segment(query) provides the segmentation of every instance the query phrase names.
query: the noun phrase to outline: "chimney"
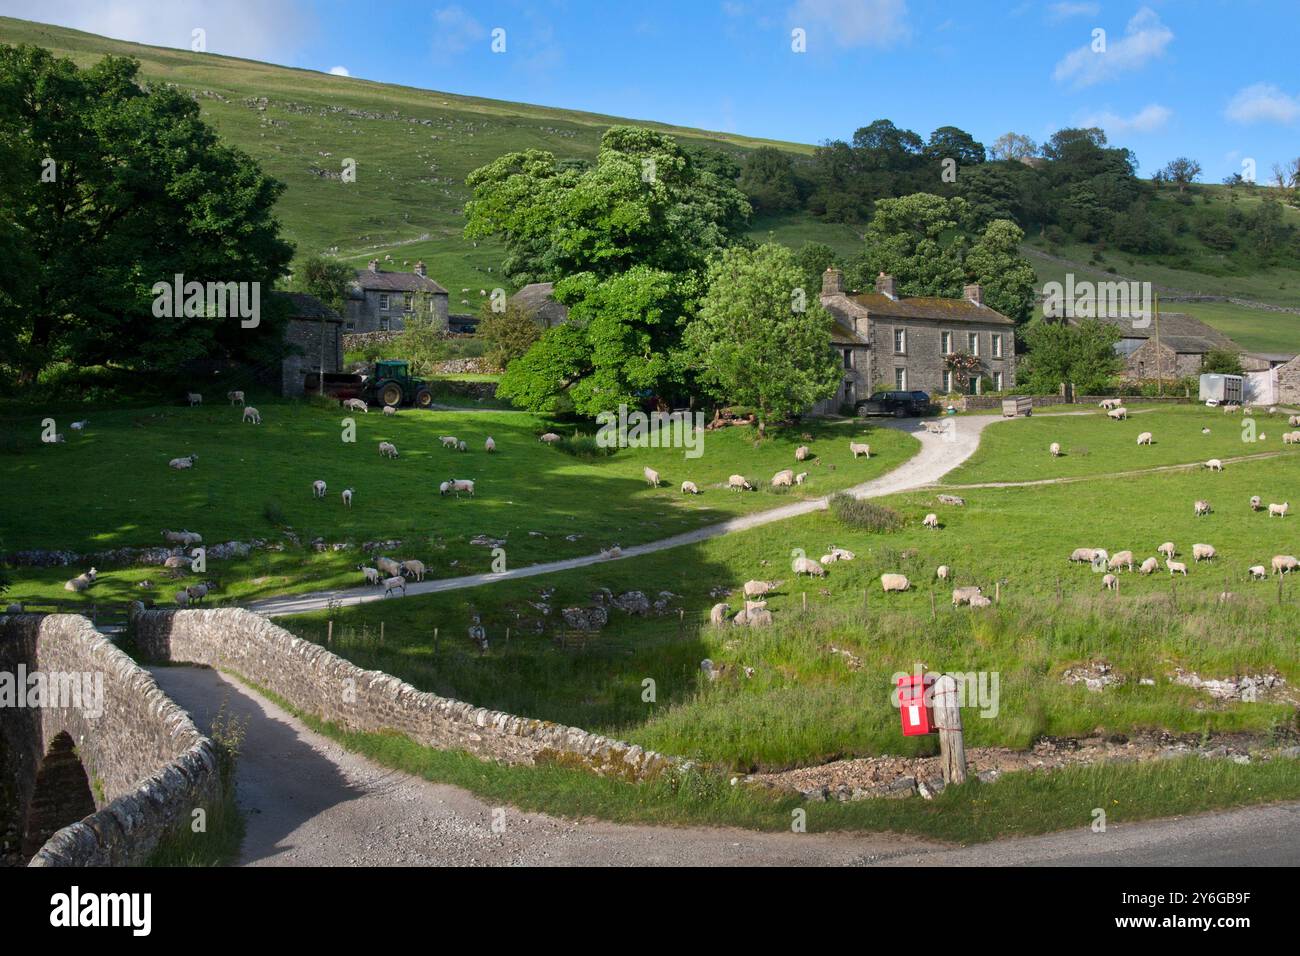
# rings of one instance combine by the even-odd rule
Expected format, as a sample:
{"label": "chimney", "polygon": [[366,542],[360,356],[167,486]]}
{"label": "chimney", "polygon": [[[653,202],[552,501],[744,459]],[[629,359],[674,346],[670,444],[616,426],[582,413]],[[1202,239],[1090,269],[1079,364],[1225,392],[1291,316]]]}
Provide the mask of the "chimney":
{"label": "chimney", "polygon": [[898,299],[895,290],[895,281],[893,277],[885,274],[883,271],[879,273],[875,283],[875,290],[878,294],[882,294],[891,299]]}
{"label": "chimney", "polygon": [[978,306],[983,306],[983,300],[982,287],[978,284],[969,284],[964,286],[963,297]]}
{"label": "chimney", "polygon": [[426,275],[426,267],[424,261],[417,261],[414,267],[414,273],[422,277]]}
{"label": "chimney", "polygon": [[822,296],[835,295],[844,293],[843,276],[842,271],[830,265],[823,274],[822,281]]}
{"label": "chimney", "polygon": [[373,259],[369,261],[368,268],[373,273],[377,273],[379,270],[379,259]]}

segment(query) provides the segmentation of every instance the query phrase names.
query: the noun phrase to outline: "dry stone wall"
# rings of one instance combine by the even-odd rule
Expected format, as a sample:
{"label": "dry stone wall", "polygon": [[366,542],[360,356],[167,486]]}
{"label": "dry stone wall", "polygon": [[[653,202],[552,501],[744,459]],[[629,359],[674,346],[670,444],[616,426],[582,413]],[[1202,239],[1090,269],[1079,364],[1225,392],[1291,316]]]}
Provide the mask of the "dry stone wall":
{"label": "dry stone wall", "polygon": [[513,764],[560,763],[626,779],[644,779],[677,764],[673,759],[640,747],[552,722],[513,715],[422,692],[384,672],[363,670],[318,645],[302,640],[255,613],[236,608],[176,611],[146,610],[139,603],[133,606],[132,625],[138,647],[157,660],[202,664],[234,673],[282,698],[295,708],[355,732],[396,731],[427,747],[465,751],[477,756]]}

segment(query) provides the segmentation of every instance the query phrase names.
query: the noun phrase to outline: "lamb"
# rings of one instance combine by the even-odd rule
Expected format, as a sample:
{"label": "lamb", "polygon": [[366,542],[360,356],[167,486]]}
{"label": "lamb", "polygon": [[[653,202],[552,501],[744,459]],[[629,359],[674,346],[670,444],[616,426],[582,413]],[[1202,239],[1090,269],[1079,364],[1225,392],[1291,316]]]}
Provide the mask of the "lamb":
{"label": "lamb", "polygon": [[726,603],[718,603],[713,606],[710,612],[710,621],[713,626],[720,626],[726,622],[728,613],[730,609],[730,605]]}
{"label": "lamb", "polygon": [[908,590],[910,586],[910,582],[906,576],[901,574],[886,573],[881,575],[880,580],[883,592],[904,592]]}
{"label": "lamb", "polygon": [[351,507],[354,493],[354,489],[349,488],[343,490],[341,493],[341,497],[343,505],[349,508]]}
{"label": "lamb", "polygon": [[1119,421],[1126,420],[1128,415],[1128,410],[1122,406],[1121,406],[1110,409],[1107,413],[1108,417],[1114,420]]}
{"label": "lamb", "polygon": [[1061,454],[1061,447],[1059,443],[1053,442],[1049,447],[1049,451],[1052,457],[1059,457]]}
{"label": "lamb", "polygon": [[1249,502],[1252,512],[1257,511],[1261,509],[1262,505],[1262,499],[1258,496],[1252,496]]}
{"label": "lamb", "polygon": [[1149,557],[1143,561],[1138,570],[1141,575],[1149,575],[1153,573],[1158,569],[1159,563],[1158,559],[1154,557]]}
{"label": "lamb", "polygon": [[474,480],[459,480],[452,478],[439,487],[442,495],[449,492],[454,493],[458,499],[461,492],[467,492],[471,497],[475,497]]}
{"label": "lamb", "polygon": [[312,486],[313,492],[313,497],[321,499],[325,497],[327,488],[326,481],[318,479],[314,481]]}
{"label": "lamb", "polygon": [[937,570],[936,575],[939,579],[947,581],[951,578],[951,570],[949,566],[945,565],[940,565]]}
{"label": "lamb", "polygon": [[655,470],[647,466],[643,468],[643,475],[648,484],[652,487],[657,488],[660,482],[660,474]]}
{"label": "lamb", "polygon": [[837,555],[833,553],[826,553],[818,559],[819,563],[825,566],[831,564],[835,563],[839,560]]}
{"label": "lamb", "polygon": [[368,414],[368,406],[366,402],[357,398],[349,398],[342,403],[345,410],[358,411],[364,414]]}
{"label": "lamb", "polygon": [[242,421],[246,422],[250,422],[256,425],[261,423],[261,419],[259,411],[255,407],[249,406],[245,406],[242,415]]}
{"label": "lamb", "polygon": [[870,458],[870,449],[869,444],[850,442],[850,451],[855,460],[861,455]]}
{"label": "lamb", "polygon": [[547,432],[540,436],[539,441],[544,443],[551,444],[562,440],[560,435],[552,432]]}
{"label": "lamb", "polygon": [[382,410],[382,415],[387,416],[393,416],[397,415],[397,409],[395,406],[385,405]]}
{"label": "lamb", "polygon": [[1176,557],[1176,549],[1173,542],[1164,542],[1157,549],[1158,553],[1170,559]]}
{"label": "lamb", "polygon": [[190,456],[169,460],[169,467],[179,470],[185,470],[194,467],[197,459],[197,455],[190,455]]}
{"label": "lamb", "polygon": [[795,485],[803,485],[808,477],[809,473],[807,472],[801,472],[795,476]]}
{"label": "lamb", "polygon": [[838,548],[833,545],[829,549],[830,553],[835,556],[837,560],[850,561],[855,558],[855,553],[842,548]]}
{"label": "lamb", "polygon": [[380,556],[375,561],[375,566],[387,577],[396,576],[400,574],[400,565],[395,561],[386,557]]}
{"label": "lamb", "polygon": [[93,584],[97,577],[97,573],[96,569],[92,567],[89,571],[81,574],[65,583],[64,587],[65,591],[82,592],[86,590]]}
{"label": "lamb", "polygon": [[446,448],[456,449],[458,445],[458,439],[453,436],[440,436],[440,441],[443,447]]}
{"label": "lamb", "polygon": [[952,594],[952,602],[953,606],[957,606],[970,604],[973,598],[982,595],[982,587],[976,586],[966,586],[964,587],[954,588]]}
{"label": "lamb", "polygon": [[1264,580],[1267,576],[1267,572],[1264,566],[1260,565],[1256,565],[1248,569],[1248,574],[1255,580]]}
{"label": "lamb", "polygon": [[815,577],[823,577],[827,574],[825,568],[817,562],[807,558],[801,557],[794,560],[794,571],[796,575],[805,574]]}
{"label": "lamb", "polygon": [[202,397],[201,393],[187,392],[187,398],[188,404],[192,407],[202,404]]}
{"label": "lamb", "polygon": [[1194,504],[1194,513],[1196,516],[1200,516],[1211,513],[1211,507],[1209,502],[1205,500],[1197,500]]}
{"label": "lamb", "polygon": [[408,573],[418,581],[422,581],[427,570],[425,565],[421,562],[417,560],[412,559],[401,562],[400,567],[403,576]]}
{"label": "lamb", "polygon": [[740,490],[753,490],[753,486],[742,475],[734,474],[728,478],[728,485],[729,489]]}
{"label": "lamb", "polygon": [[751,580],[746,582],[743,588],[744,594],[746,598],[755,598],[762,597],[774,591],[783,582],[779,581],[767,581]]}
{"label": "lamb", "polygon": [[486,438],[484,445],[485,451],[490,454],[496,451],[496,444],[493,438],[490,436]]}
{"label": "lamb", "polygon": [[1137,439],[1137,444],[1150,446],[1153,442],[1153,434],[1150,432],[1142,432]]}
{"label": "lamb", "polygon": [[811,453],[809,447],[805,445],[802,445],[796,449],[795,454],[796,461],[803,462],[809,458]]}
{"label": "lamb", "polygon": [[785,469],[775,474],[771,480],[771,487],[789,487],[793,484],[794,472],[789,469]]}
{"label": "lamb", "polygon": [[89,420],[81,420],[70,423],[70,428],[74,431],[83,431]]}
{"label": "lamb", "polygon": [[404,597],[406,592],[406,582],[405,577],[396,576],[385,578],[382,583],[385,589],[384,594],[385,597],[389,596],[393,591],[400,590]]}
{"label": "lamb", "polygon": [[1178,573],[1186,576],[1188,572],[1185,563],[1173,561],[1167,559],[1165,563],[1171,575]]}
{"label": "lamb", "polygon": [[1295,572],[1300,566],[1300,561],[1295,556],[1289,555],[1275,555],[1271,561],[1271,566],[1274,573],[1280,575]]}
{"label": "lamb", "polygon": [[1223,471],[1223,464],[1221,460],[1217,459],[1211,459],[1205,462],[1205,467],[1210,470],[1221,472]]}
{"label": "lamb", "polygon": [[163,536],[168,542],[185,546],[193,545],[202,543],[202,537],[200,534],[186,531],[173,531],[167,530],[162,532]]}
{"label": "lamb", "polygon": [[1103,576],[1102,582],[1105,589],[1110,590],[1118,590],[1118,576],[1109,573]]}
{"label": "lamb", "polygon": [[1117,570],[1125,565],[1131,573],[1133,569],[1134,556],[1132,550],[1122,550],[1111,557],[1107,564],[1108,570]]}
{"label": "lamb", "polygon": [[681,493],[686,494],[698,495],[700,492],[695,482],[689,481],[683,481],[681,487]]}
{"label": "lamb", "polygon": [[377,585],[380,580],[380,573],[379,569],[362,565],[357,568],[363,574],[367,583],[373,585]]}
{"label": "lamb", "polygon": [[1280,504],[1272,503],[1268,504],[1268,512],[1269,516],[1274,516],[1285,517],[1289,510],[1289,502],[1285,502]]}
{"label": "lamb", "polygon": [[928,528],[935,529],[939,529],[939,520],[937,514],[933,513],[928,513],[923,520],[923,525]]}
{"label": "lamb", "polygon": [[985,596],[976,594],[969,599],[969,605],[973,608],[979,608],[990,607],[992,603],[991,599]]}
{"label": "lamb", "polygon": [[394,460],[399,456],[397,450],[393,444],[387,441],[379,442],[378,449],[381,456],[386,456]]}
{"label": "lamb", "polygon": [[235,390],[227,392],[227,397],[232,406],[237,404],[241,406],[245,405],[245,393],[241,390]]}
{"label": "lamb", "polygon": [[466,452],[468,447],[467,442],[462,440],[457,443],[457,450],[460,452]]}
{"label": "lamb", "polygon": [[1217,554],[1217,550],[1211,545],[1198,543],[1193,545],[1193,551],[1194,563],[1198,563],[1202,560],[1213,560]]}

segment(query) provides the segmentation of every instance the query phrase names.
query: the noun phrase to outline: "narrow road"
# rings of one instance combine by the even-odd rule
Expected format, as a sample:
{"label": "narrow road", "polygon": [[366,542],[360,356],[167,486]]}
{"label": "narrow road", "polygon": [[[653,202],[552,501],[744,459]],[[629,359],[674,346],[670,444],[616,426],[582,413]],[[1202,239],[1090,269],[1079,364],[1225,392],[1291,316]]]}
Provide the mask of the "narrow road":
{"label": "narrow road", "polygon": [[208,728],[224,700],[230,714],[247,721],[247,732],[237,769],[237,796],[248,822],[240,864],[261,866],[508,865],[785,866],[956,866],[1067,865],[1090,866],[1175,865],[1300,865],[1300,802],[1135,824],[1113,825],[1100,835],[1088,828],[961,848],[898,834],[826,833],[761,833],[729,828],[671,828],[570,820],[489,805],[466,791],[381,767],[310,730],[295,718],[227,676],[205,668],[161,667],[150,670],[164,692],[190,713],[201,728]]}

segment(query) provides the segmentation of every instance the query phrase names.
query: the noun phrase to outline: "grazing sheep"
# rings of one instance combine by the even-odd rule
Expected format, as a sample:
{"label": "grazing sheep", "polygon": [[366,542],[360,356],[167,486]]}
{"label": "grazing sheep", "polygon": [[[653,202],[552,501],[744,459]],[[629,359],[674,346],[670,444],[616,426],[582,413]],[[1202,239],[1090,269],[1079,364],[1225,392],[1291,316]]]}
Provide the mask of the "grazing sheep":
{"label": "grazing sheep", "polygon": [[1289,510],[1289,502],[1285,502],[1280,504],[1272,503],[1268,504],[1268,512],[1269,516],[1274,516],[1285,517]]}
{"label": "grazing sheep", "polygon": [[1118,578],[1116,575],[1107,573],[1102,577],[1102,583],[1105,589],[1110,590],[1118,590]]}
{"label": "grazing sheep", "polygon": [[846,561],[852,561],[855,557],[855,553],[835,546],[831,544],[829,551],[837,560]]}
{"label": "grazing sheep", "polygon": [[1262,499],[1258,496],[1252,496],[1249,501],[1251,509],[1253,512],[1261,509],[1262,505]]}
{"label": "grazing sheep", "polygon": [[794,480],[796,485],[803,485],[808,477],[809,473],[807,472],[803,472],[796,474]]}
{"label": "grazing sheep", "polygon": [[170,543],[179,544],[184,546],[188,546],[202,543],[202,536],[197,533],[185,531],[171,531],[167,530],[162,532],[163,537]]}
{"label": "grazing sheep", "polygon": [[790,469],[785,469],[775,474],[770,483],[772,487],[789,487],[793,484],[794,472]]}
{"label": "grazing sheep", "polygon": [[400,590],[404,597],[406,592],[406,582],[405,578],[400,576],[386,577],[382,583],[385,589],[384,594],[385,597],[389,596],[394,590]]}
{"label": "grazing sheep", "polygon": [[720,626],[726,622],[728,613],[730,609],[730,605],[726,603],[718,603],[711,608],[710,615],[710,621],[713,626]]}
{"label": "grazing sheep", "polygon": [[462,440],[457,443],[457,450],[460,452],[466,452],[468,447],[467,442]]}
{"label": "grazing sheep", "polygon": [[377,585],[380,580],[380,573],[379,569],[362,565],[358,566],[358,570],[363,573],[365,579],[368,584]]}
{"label": "grazing sheep", "polygon": [[1182,562],[1178,562],[1167,559],[1165,563],[1171,575],[1178,573],[1186,577],[1188,572],[1186,564]]}
{"label": "grazing sheep", "polygon": [[344,506],[349,508],[351,507],[354,493],[354,489],[349,488],[342,490],[341,495],[342,501]]}
{"label": "grazing sheep", "polygon": [[189,559],[180,555],[173,555],[166,558],[163,563],[164,568],[176,570],[185,568],[190,565]]}
{"label": "grazing sheep", "polygon": [[928,513],[923,520],[923,525],[928,528],[935,529],[939,529],[939,520],[937,514],[933,513]]}
{"label": "grazing sheep", "polygon": [[551,444],[562,440],[560,435],[552,432],[547,432],[539,437],[539,441],[544,443]]}
{"label": "grazing sheep", "polygon": [[870,458],[870,449],[869,444],[850,442],[850,450],[855,460],[861,455]]}
{"label": "grazing sheep", "polygon": [[1223,464],[1221,460],[1217,459],[1211,459],[1205,462],[1205,467],[1210,470],[1221,472],[1223,471]]}
{"label": "grazing sheep", "polygon": [[1210,427],[1204,427],[1201,429],[1201,433],[1207,435],[1211,433]]}
{"label": "grazing sheep", "polygon": [[1070,562],[1083,563],[1091,563],[1096,560],[1107,560],[1109,556],[1105,549],[1085,548],[1077,548],[1071,554],[1069,558]]}
{"label": "grazing sheep", "polygon": [[881,575],[880,581],[883,591],[887,593],[892,591],[903,592],[907,591],[910,586],[909,580],[905,575],[899,574],[886,573]]}
{"label": "grazing sheep", "polygon": [[826,553],[818,559],[819,563],[823,565],[827,565],[835,563],[839,560],[837,555],[833,553]]}
{"label": "grazing sheep", "polygon": [[1193,551],[1194,563],[1198,563],[1202,560],[1212,560],[1216,557],[1217,553],[1216,549],[1211,545],[1198,543],[1193,545]]}
{"label": "grazing sheep", "polygon": [[1061,447],[1059,443],[1053,442],[1049,447],[1049,451],[1052,457],[1059,457],[1061,454]]}
{"label": "grazing sheep", "polygon": [[190,585],[185,588],[191,602],[199,605],[208,593],[210,589],[208,585],[203,583]]}
{"label": "grazing sheep", "polygon": [[1157,557],[1149,557],[1143,561],[1138,570],[1141,575],[1148,575],[1153,573],[1158,569],[1159,563]]}
{"label": "grazing sheep", "polygon": [[380,556],[375,561],[375,566],[383,573],[385,577],[391,577],[400,575],[400,567],[399,563],[392,559]]}
{"label": "grazing sheep", "polygon": [[343,403],[344,410],[358,411],[364,414],[368,414],[368,406],[366,402],[357,398],[346,399]]}
{"label": "grazing sheep", "polygon": [[643,468],[643,475],[647,483],[652,487],[657,488],[660,482],[660,474],[655,470],[647,466]]}
{"label": "grazing sheep", "polygon": [[970,604],[973,598],[982,595],[982,587],[978,586],[967,586],[963,587],[954,588],[952,592],[952,605],[955,606]]}
{"label": "grazing sheep", "polygon": [[81,420],[70,423],[70,428],[74,431],[82,431],[88,423],[88,420]]}
{"label": "grazing sheep", "polygon": [[946,581],[950,579],[952,573],[950,567],[946,565],[940,565],[936,571],[936,575],[938,579]]}
{"label": "grazing sheep", "polygon": [[440,486],[441,493],[445,494],[449,492],[454,493],[458,499],[461,492],[467,492],[471,497],[475,497],[474,484],[474,480],[460,480],[452,478]]}
{"label": "grazing sheep", "polygon": [[394,460],[399,456],[397,450],[393,444],[387,441],[379,442],[378,449],[381,456],[386,456]]}
{"label": "grazing sheep", "polygon": [[1288,425],[1292,427],[1300,427],[1300,415],[1291,415],[1288,419]]}
{"label": "grazing sheep", "polygon": [[1153,434],[1150,432],[1142,432],[1137,439],[1137,444],[1150,446],[1153,442]]}
{"label": "grazing sheep", "polygon": [[426,567],[421,561],[411,559],[401,562],[400,566],[402,575],[410,574],[418,581],[422,581],[426,572]]}
{"label": "grazing sheep", "polygon": [[1197,517],[1211,513],[1211,507],[1209,502],[1205,500],[1197,500],[1194,504],[1194,513]]}
{"label": "grazing sheep", "polygon": [[1111,557],[1107,564],[1107,568],[1112,571],[1117,570],[1122,567],[1126,566],[1130,572],[1133,570],[1134,556],[1132,550],[1122,550]]}
{"label": "grazing sheep", "polygon": [[201,405],[203,400],[200,393],[189,392],[187,395],[187,401],[191,408],[197,405]]}
{"label": "grazing sheep", "polygon": [[745,583],[743,587],[744,594],[747,599],[762,597],[774,591],[782,582],[780,581],[769,581],[750,580]]}
{"label": "grazing sheep", "polygon": [[243,406],[245,403],[245,393],[241,390],[235,390],[227,393],[227,397],[232,406],[237,405]]}
{"label": "grazing sheep", "polygon": [[753,490],[753,486],[742,475],[734,474],[728,478],[728,485],[729,489],[740,490]]}
{"label": "grazing sheep", "polygon": [[1158,553],[1170,559],[1176,557],[1176,548],[1173,542],[1164,542],[1157,549]]}
{"label": "grazing sheep", "polygon": [[190,455],[190,456],[169,460],[169,467],[179,470],[191,469],[195,464],[197,459],[197,455]]}
{"label": "grazing sheep", "polygon": [[387,416],[393,416],[397,415],[397,409],[395,406],[385,405],[382,410],[382,415]]}
{"label": "grazing sheep", "polygon": [[86,590],[93,584],[97,577],[97,573],[96,569],[92,567],[88,572],[84,572],[71,580],[65,582],[64,589],[68,591],[78,592],[82,592]]}
{"label": "grazing sheep", "polygon": [[809,447],[805,445],[802,445],[795,450],[795,457],[798,462],[805,462],[810,456],[810,451]]}
{"label": "grazing sheep", "polygon": [[444,448],[450,448],[454,450],[458,447],[458,439],[453,436],[440,436],[440,442]]}
{"label": "grazing sheep", "polygon": [[1248,569],[1248,574],[1255,580],[1263,580],[1266,578],[1268,573],[1264,566],[1260,565],[1256,565]]}
{"label": "grazing sheep", "polygon": [[755,627],[770,626],[772,622],[771,613],[767,610],[765,601],[750,602],[746,600],[746,605],[732,620],[733,625]]}
{"label": "grazing sheep", "polygon": [[180,590],[174,594],[174,600],[177,605],[181,607],[186,607],[189,603],[189,594],[184,590]]}
{"label": "grazing sheep", "polygon": [[681,487],[681,493],[695,495],[700,494],[699,488],[697,486],[694,482],[687,480],[689,481],[683,481]]}
{"label": "grazing sheep", "polygon": [[1293,444],[1300,444],[1300,431],[1293,432],[1284,433],[1282,439],[1284,444],[1288,445]]}
{"label": "grazing sheep", "polygon": [[496,451],[496,444],[493,438],[490,436],[486,438],[484,445],[485,451],[490,454]]}
{"label": "grazing sheep", "polygon": [[976,594],[969,599],[969,606],[973,608],[981,608],[990,607],[992,604],[992,600],[985,596]]}
{"label": "grazing sheep", "polygon": [[1104,410],[1110,410],[1120,406],[1122,403],[1122,399],[1104,399],[1099,403],[1099,407]]}
{"label": "grazing sheep", "polygon": [[314,497],[322,499],[325,497],[327,486],[325,480],[315,480],[312,485]]}
{"label": "grazing sheep", "polygon": [[801,557],[794,560],[794,571],[797,576],[801,574],[807,574],[814,577],[823,577],[827,574],[825,568],[819,563],[807,558]]}
{"label": "grazing sheep", "polygon": [[1280,575],[1295,572],[1300,566],[1300,561],[1294,555],[1275,555],[1271,561],[1271,566],[1274,573]]}
{"label": "grazing sheep", "polygon": [[255,407],[249,406],[245,406],[243,410],[241,422],[250,422],[256,425],[261,423],[261,419],[259,411]]}
{"label": "grazing sheep", "polygon": [[1107,412],[1108,417],[1113,420],[1120,421],[1127,420],[1128,415],[1128,411],[1125,407],[1121,406],[1112,409]]}

